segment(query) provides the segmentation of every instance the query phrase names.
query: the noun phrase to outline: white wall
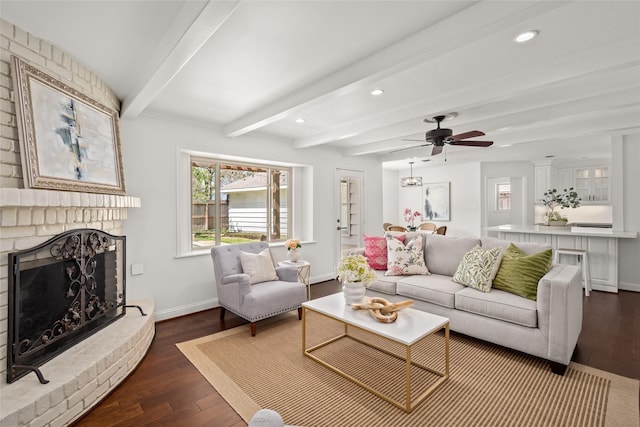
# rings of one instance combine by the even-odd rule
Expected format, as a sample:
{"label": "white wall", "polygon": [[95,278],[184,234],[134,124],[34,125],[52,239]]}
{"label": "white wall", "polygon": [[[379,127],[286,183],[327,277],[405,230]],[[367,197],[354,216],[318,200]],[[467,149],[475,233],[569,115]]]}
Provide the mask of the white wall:
{"label": "white wall", "polygon": [[[304,191],[313,193],[311,204],[303,207],[297,214],[313,217],[305,236],[313,236],[313,242],[303,242],[303,257],[312,263],[311,275],[312,282],[332,278],[334,268],[333,253],[335,232],[333,209],[334,193],[332,177],[335,167],[362,170],[365,174],[364,232],[370,234],[376,233],[382,220],[381,167],[377,160],[344,157],[334,150],[318,149],[293,150],[289,142],[255,136],[232,139],[224,138],[219,129],[175,122],[149,117],[141,117],[134,121],[122,120],[121,125],[127,193],[142,198],[142,208],[131,212],[123,228],[127,239],[127,264],[143,264],[145,274],[132,276],[128,267],[127,285],[128,299],[154,298],[157,310],[156,315],[160,320],[208,308],[217,305],[212,263],[208,255],[176,258],[177,212],[177,158],[180,148],[216,154],[240,156],[255,159],[310,165],[313,171],[312,182],[303,184]],[[274,256],[284,259],[284,246],[273,247]]]}
{"label": "white wall", "polygon": [[[534,163],[527,161],[519,162],[486,162],[481,165],[481,175],[480,179],[483,205],[481,211],[481,221],[483,228],[492,225],[500,225],[498,222],[503,215],[496,212],[494,206],[489,204],[490,195],[487,192],[487,183],[495,181],[495,178],[516,178],[524,180],[527,194],[524,195],[526,201],[525,210],[525,223],[532,223],[534,192]],[[520,188],[512,188],[512,192],[518,191]],[[483,231],[480,235],[484,235],[488,234]],[[505,223],[512,222],[510,219]],[[510,217],[510,213],[505,216]]]}
{"label": "white wall", "polygon": [[[615,160],[616,156],[622,159],[623,186],[622,190],[624,203],[623,215],[625,231],[640,232],[640,192],[638,188],[640,181],[640,134],[621,137],[621,141],[616,141],[613,147]],[[633,239],[619,239],[619,288],[640,292],[640,237]],[[611,167],[620,167],[614,162]],[[615,155],[619,149],[621,156]]]}
{"label": "white wall", "polygon": [[[462,237],[463,236],[481,236],[481,202],[480,167],[480,163],[454,164],[439,167],[414,165],[413,175],[422,177],[423,183],[450,182],[450,221],[433,221],[435,224],[448,226],[447,235]],[[421,192],[424,187],[410,188],[400,188],[400,177],[409,176],[410,168],[402,171],[384,174],[383,198],[385,202],[384,213],[385,221],[405,226],[402,210],[406,207],[420,207],[422,202],[418,203],[414,200],[417,196],[416,190]],[[375,233],[381,235],[381,229]]]}

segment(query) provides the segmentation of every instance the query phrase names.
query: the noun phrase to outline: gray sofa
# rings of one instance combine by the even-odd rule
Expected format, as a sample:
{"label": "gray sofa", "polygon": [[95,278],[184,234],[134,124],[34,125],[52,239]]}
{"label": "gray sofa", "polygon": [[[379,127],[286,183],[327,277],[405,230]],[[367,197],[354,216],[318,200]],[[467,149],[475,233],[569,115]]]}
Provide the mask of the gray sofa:
{"label": "gray sofa", "polygon": [[[410,299],[414,301],[413,308],[448,317],[451,330],[549,360],[553,372],[562,375],[570,361],[582,327],[582,305],[581,272],[577,266],[557,264],[538,282],[536,302],[495,288],[486,294],[452,281],[452,277],[465,253],[478,244],[485,248],[501,247],[505,249],[510,242],[492,238],[460,238],[424,233],[424,256],[430,275],[385,276],[383,271],[377,271],[377,278],[368,288],[367,295],[381,297],[391,301]],[[551,247],[539,244],[515,242],[516,246],[528,255]],[[349,252],[364,254],[364,247]],[[415,233],[405,233],[407,243]]]}

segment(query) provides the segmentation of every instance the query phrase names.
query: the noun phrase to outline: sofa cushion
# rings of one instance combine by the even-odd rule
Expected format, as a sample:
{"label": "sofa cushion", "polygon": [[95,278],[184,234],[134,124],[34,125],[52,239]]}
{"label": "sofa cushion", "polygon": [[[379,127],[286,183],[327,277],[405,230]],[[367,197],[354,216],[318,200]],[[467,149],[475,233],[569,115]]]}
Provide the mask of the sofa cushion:
{"label": "sofa cushion", "polygon": [[531,255],[527,255],[514,244],[510,243],[503,256],[501,264],[493,283],[494,288],[515,294],[535,301],[537,296],[537,288],[539,280],[548,272],[551,266],[552,250],[548,249]]}
{"label": "sofa cushion", "polygon": [[[382,236],[370,236],[364,235],[364,254],[370,267],[375,270],[386,270],[388,261],[387,250],[387,244],[386,237]],[[393,236],[401,242],[404,242],[405,234]]]}
{"label": "sofa cushion", "polygon": [[455,294],[455,308],[461,310],[533,328],[537,327],[537,303],[529,299],[523,298],[514,294],[495,289],[488,293],[483,293],[471,288],[464,288]]}
{"label": "sofa cushion", "polygon": [[480,239],[474,238],[460,238],[434,234],[427,235],[425,250],[425,258],[428,270],[432,273],[450,276],[454,275],[464,255],[475,246],[480,244]]}
{"label": "sofa cushion", "polygon": [[253,284],[269,281],[279,280],[278,279],[270,252],[268,247],[257,254],[248,252],[240,251],[240,259],[243,272],[249,275],[250,283]]}
{"label": "sofa cushion", "polygon": [[454,281],[463,285],[468,286],[483,292],[490,292],[493,278],[497,272],[496,264],[501,256],[501,248],[484,249],[479,245],[477,245],[464,255],[452,279]]}
{"label": "sofa cushion", "polygon": [[[548,249],[553,249],[550,245],[540,243],[532,242],[517,242],[517,247],[523,252],[527,255],[530,255],[541,252]],[[490,237],[483,237],[481,240],[481,244],[484,249],[490,249],[496,247],[502,248],[503,252],[506,250],[511,242],[506,240],[502,240]]]}
{"label": "sofa cushion", "polygon": [[452,281],[450,276],[433,274],[429,276],[414,276],[404,277],[397,282],[397,294],[406,297],[420,300],[450,308],[455,308],[455,293],[465,288],[464,286]]}
{"label": "sofa cushion", "polygon": [[424,261],[423,242],[423,236],[418,235],[409,241],[406,246],[401,242],[388,234],[387,238],[388,260],[388,265],[385,275],[389,276],[404,275],[428,275],[429,273]]}
{"label": "sofa cushion", "polygon": [[375,291],[391,295],[396,295],[396,286],[397,282],[406,276],[385,276],[384,271],[379,271],[375,271],[376,279],[369,284],[367,288]]}

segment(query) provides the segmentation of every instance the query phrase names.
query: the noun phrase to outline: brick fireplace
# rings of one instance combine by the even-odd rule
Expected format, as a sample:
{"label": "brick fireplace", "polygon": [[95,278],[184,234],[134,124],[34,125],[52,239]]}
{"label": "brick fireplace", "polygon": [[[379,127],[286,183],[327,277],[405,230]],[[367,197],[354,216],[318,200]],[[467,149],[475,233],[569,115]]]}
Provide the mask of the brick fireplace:
{"label": "brick fireplace", "polygon": [[34,247],[67,230],[88,228],[101,230],[114,235],[122,235],[122,225],[129,209],[142,207],[139,198],[128,196],[58,191],[26,189],[24,183],[18,134],[15,98],[10,63],[12,54],[34,66],[112,109],[119,112],[121,102],[112,90],[99,76],[60,47],[24,31],[19,27],[0,17],[0,153],[0,426],[57,426],[68,425],[89,410],[119,384],[137,365],[144,356],[153,339],[155,322],[153,301],[127,301],[127,305],[139,305],[148,316],[142,316],[137,309],[127,308],[125,316],[39,367],[49,383],[42,385],[32,372],[10,384],[6,383],[8,323],[8,253]]}
{"label": "brick fireplace", "polygon": [[144,356],[154,336],[154,309],[152,301],[127,301],[127,304],[139,304],[148,315],[143,317],[137,309],[128,308],[125,316],[41,366],[42,373],[49,380],[49,384],[41,384],[35,374],[31,373],[11,384],[6,383],[7,355],[8,300],[8,253],[38,245],[56,235],[71,229],[84,228],[96,228],[115,235],[122,235],[121,224],[127,217],[128,209],[141,207],[140,199],[134,197],[40,190],[1,188],[0,193],[0,377],[0,406],[0,426],[37,425],[42,426],[67,425],[89,410],[119,384],[137,365]]}

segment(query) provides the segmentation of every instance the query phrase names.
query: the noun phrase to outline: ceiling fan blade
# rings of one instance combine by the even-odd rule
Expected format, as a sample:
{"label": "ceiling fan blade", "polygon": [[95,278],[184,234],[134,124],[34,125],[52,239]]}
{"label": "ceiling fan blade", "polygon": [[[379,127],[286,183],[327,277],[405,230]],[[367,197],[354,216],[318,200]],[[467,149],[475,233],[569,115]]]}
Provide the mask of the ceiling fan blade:
{"label": "ceiling fan blade", "polygon": [[433,148],[431,155],[436,155],[441,153],[443,149],[443,146],[435,145]]}
{"label": "ceiling fan blade", "polygon": [[476,137],[483,136],[486,134],[480,131],[474,130],[472,131],[466,132],[454,135],[453,135],[447,139],[451,141],[466,139]]}
{"label": "ceiling fan blade", "polygon": [[399,152],[414,149],[425,146],[431,145],[430,142],[429,144],[425,144],[409,147],[404,148],[391,151],[389,151],[389,154],[397,152]]}
{"label": "ceiling fan blade", "polygon": [[451,145],[462,146],[464,146],[488,147],[492,145],[494,141],[452,141],[448,143]]}

